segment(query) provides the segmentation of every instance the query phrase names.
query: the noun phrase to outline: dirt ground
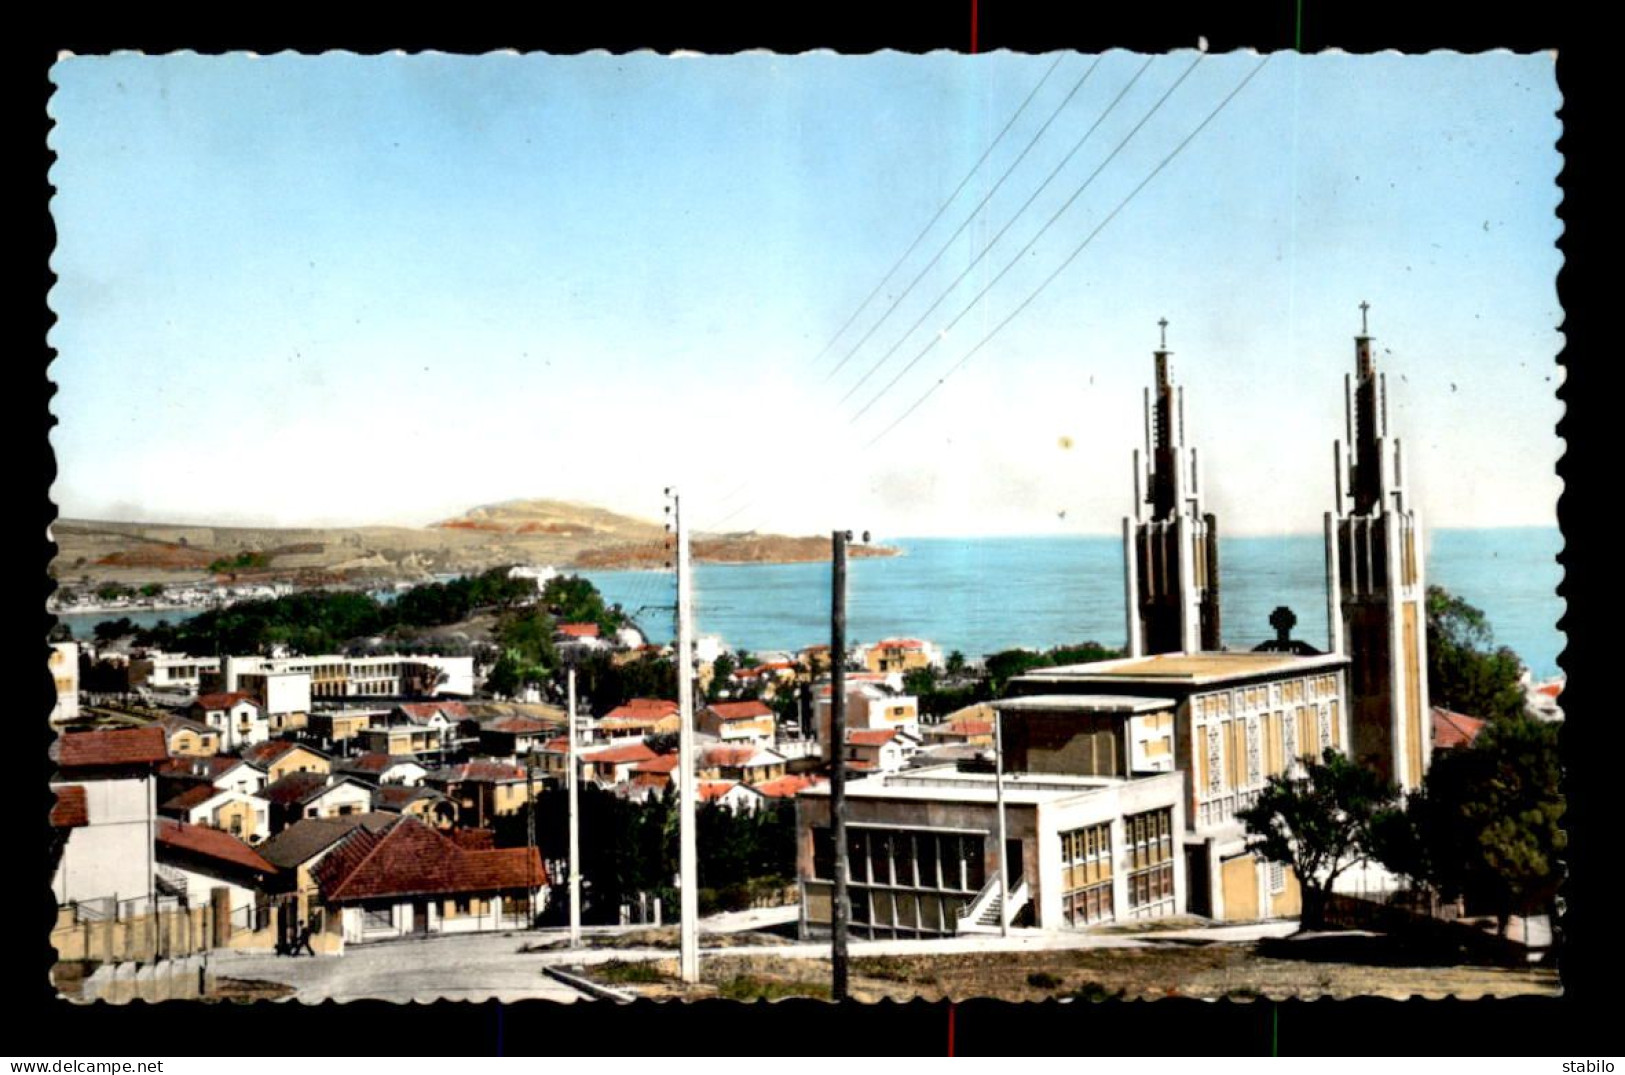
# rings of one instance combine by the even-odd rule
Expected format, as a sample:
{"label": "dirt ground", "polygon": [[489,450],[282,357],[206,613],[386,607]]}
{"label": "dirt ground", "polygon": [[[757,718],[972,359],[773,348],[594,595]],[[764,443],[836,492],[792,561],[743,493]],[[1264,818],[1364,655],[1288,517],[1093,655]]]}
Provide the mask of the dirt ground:
{"label": "dirt ground", "polygon": [[230,1000],[240,1001],[273,1000],[291,996],[296,992],[293,987],[285,984],[252,979],[218,978],[213,989],[205,999],[213,1001]]}
{"label": "dirt ground", "polygon": [[[1371,996],[1439,998],[1561,994],[1556,970],[1469,966],[1407,966],[1400,963],[1348,962],[1260,954],[1255,944],[1170,944],[1145,947],[867,957],[852,960],[850,986],[852,998],[861,1001],[995,997],[1006,1000],[1089,999],[1151,999],[1170,996],[1199,998],[1270,999]],[[702,985],[686,989],[676,978],[676,960],[658,960],[648,964],[611,964],[587,969],[594,978],[647,996],[700,998],[721,995],[742,999],[794,996],[828,997],[829,963],[818,959],[788,959],[765,953],[707,957],[702,964]]]}

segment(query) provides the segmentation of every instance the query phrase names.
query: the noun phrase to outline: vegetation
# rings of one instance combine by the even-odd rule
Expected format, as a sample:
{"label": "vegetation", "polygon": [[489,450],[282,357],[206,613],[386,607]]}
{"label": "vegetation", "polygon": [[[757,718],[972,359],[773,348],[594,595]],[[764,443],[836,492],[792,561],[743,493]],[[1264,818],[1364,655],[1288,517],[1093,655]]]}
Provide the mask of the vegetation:
{"label": "vegetation", "polygon": [[1329,748],[1320,762],[1307,762],[1303,778],[1272,776],[1254,804],[1235,813],[1247,829],[1250,847],[1271,860],[1293,866],[1302,890],[1302,927],[1309,931],[1324,927],[1326,901],[1338,876],[1372,854],[1372,819],[1395,804],[1397,791],[1370,771]]}
{"label": "vegetation", "polygon": [[596,587],[587,579],[575,576],[559,576],[549,580],[542,589],[541,601],[562,623],[592,623],[598,625],[601,637],[612,637],[629,621],[619,606],[607,605]]}
{"label": "vegetation", "polygon": [[1567,841],[1560,824],[1564,812],[1556,726],[1520,716],[1491,722],[1468,749],[1436,752],[1422,789],[1406,797],[1404,804],[1377,817],[1373,830],[1375,855],[1387,868],[1448,899],[1464,898],[1470,906],[1493,912],[1503,935],[1510,915],[1534,913],[1549,909],[1561,881],[1560,855]]}
{"label": "vegetation", "polygon": [[222,557],[211,562],[206,569],[212,574],[228,574],[243,571],[255,571],[267,569],[270,564],[270,557],[263,552],[246,550],[233,557]]}
{"label": "vegetation", "polygon": [[[675,908],[677,896],[674,884],[678,869],[677,811],[674,790],[647,801],[628,800],[595,786],[584,786],[580,790],[582,871],[584,897],[583,920],[591,924],[618,924],[621,905],[636,902],[640,893],[660,898],[666,908]],[[713,803],[697,809],[698,878],[703,913],[748,907],[757,898],[788,883],[795,873],[795,822],[793,804],[740,815]],[[568,853],[567,793],[551,788],[537,795],[536,836],[544,859],[552,862],[565,861]],[[495,819],[498,846],[524,846],[527,837],[523,812]],[[551,901],[549,914],[565,914],[567,900]]]}
{"label": "vegetation", "polygon": [[1514,652],[1505,646],[1495,647],[1491,628],[1483,611],[1438,586],[1429,586],[1426,596],[1429,695],[1431,704],[1483,719],[1522,717],[1526,705],[1520,679],[1524,666]]}
{"label": "vegetation", "polygon": [[1112,659],[1122,656],[1122,652],[1091,641],[1073,645],[1059,646],[1043,652],[1024,649],[1010,649],[987,657],[983,676],[972,679],[966,679],[966,660],[962,653],[955,651],[949,655],[945,663],[946,675],[934,668],[917,669],[904,674],[904,690],[918,698],[921,715],[937,719],[965,707],[1003,696],[1011,679],[1035,669]]}
{"label": "vegetation", "polygon": [[737,1001],[776,1000],[790,998],[808,998],[826,1000],[831,998],[831,986],[825,982],[791,981],[747,975],[738,975],[720,982],[717,988],[718,996],[724,999]]}

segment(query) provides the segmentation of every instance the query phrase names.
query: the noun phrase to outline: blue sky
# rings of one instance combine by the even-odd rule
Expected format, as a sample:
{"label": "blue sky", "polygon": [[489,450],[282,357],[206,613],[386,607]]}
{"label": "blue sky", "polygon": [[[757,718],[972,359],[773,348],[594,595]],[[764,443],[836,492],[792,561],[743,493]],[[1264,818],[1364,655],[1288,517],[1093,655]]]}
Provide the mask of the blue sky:
{"label": "blue sky", "polygon": [[[1199,54],[1158,56],[1108,112],[1146,56],[1054,56],[272,56],[68,57],[54,68],[55,361],[57,498],[67,516],[296,524],[425,523],[485,502],[544,495],[658,517],[663,486],[677,483],[696,525],[814,533],[844,524],[894,534],[1111,532],[1131,506],[1130,466],[1159,318],[1165,315],[1211,502],[1229,532],[1312,531],[1331,500],[1331,457],[1362,299],[1390,382],[1390,425],[1405,441],[1414,500],[1431,526],[1554,525],[1558,453],[1558,97],[1551,55],[1276,56],[1134,197],[1124,200],[1261,60],[1249,53],[1203,57],[1155,113],[1149,110]],[[828,349],[824,348],[1037,87],[1030,103],[882,293]],[[1054,120],[987,204],[862,347],[845,357],[1053,114]],[[1055,280],[902,422],[881,436],[1094,232],[1123,206]],[[903,334],[968,266],[964,281],[905,339]],[[976,257],[1035,190],[1033,202],[983,258]],[[1042,226],[1098,167],[1100,173],[1042,235]],[[1098,118],[1101,122],[1044,190],[1039,187]]]}

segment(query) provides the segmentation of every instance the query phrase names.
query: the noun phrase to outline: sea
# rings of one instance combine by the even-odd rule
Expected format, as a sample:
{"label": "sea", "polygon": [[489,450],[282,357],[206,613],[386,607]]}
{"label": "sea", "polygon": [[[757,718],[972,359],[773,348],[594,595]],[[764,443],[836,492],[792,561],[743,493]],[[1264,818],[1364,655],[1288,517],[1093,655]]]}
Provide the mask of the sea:
{"label": "sea", "polygon": [[[889,538],[902,555],[849,559],[847,638],[854,643],[898,636],[919,637],[971,657],[1019,647],[1039,649],[1090,641],[1121,648],[1126,638],[1121,538],[1112,536]],[[1427,533],[1426,578],[1485,611],[1496,642],[1516,652],[1538,680],[1557,675],[1564,642],[1557,625],[1565,609],[1560,597],[1562,534],[1557,528],[1436,529]],[[694,568],[696,632],[721,638],[728,648],[755,652],[793,650],[829,640],[830,564],[700,564]],[[1318,534],[1220,538],[1221,609],[1224,644],[1247,649],[1274,635],[1269,615],[1284,604],[1298,617],[1292,635],[1324,649],[1327,633],[1323,538]],[[670,642],[674,633],[675,587],[669,571],[586,571],[608,602],[621,604],[653,642]],[[96,623],[118,614],[82,613],[62,616],[80,638],[89,637]],[[187,618],[186,610],[140,610],[127,615],[140,626]]]}

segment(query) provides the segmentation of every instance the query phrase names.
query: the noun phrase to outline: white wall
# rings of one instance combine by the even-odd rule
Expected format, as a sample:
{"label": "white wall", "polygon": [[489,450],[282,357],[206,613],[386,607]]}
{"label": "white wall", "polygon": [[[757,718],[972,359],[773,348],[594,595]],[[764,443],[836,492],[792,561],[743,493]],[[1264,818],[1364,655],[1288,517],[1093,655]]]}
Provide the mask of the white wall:
{"label": "white wall", "polygon": [[298,712],[308,713],[311,706],[311,676],[307,673],[280,672],[267,674],[266,683],[265,710],[268,714],[279,715]]}
{"label": "white wall", "polygon": [[[85,790],[89,825],[71,829],[52,885],[58,902],[114,897],[124,900],[147,896],[153,890],[152,853],[155,836],[155,781],[150,779],[90,780],[77,784]],[[65,784],[55,783],[52,790]]]}

